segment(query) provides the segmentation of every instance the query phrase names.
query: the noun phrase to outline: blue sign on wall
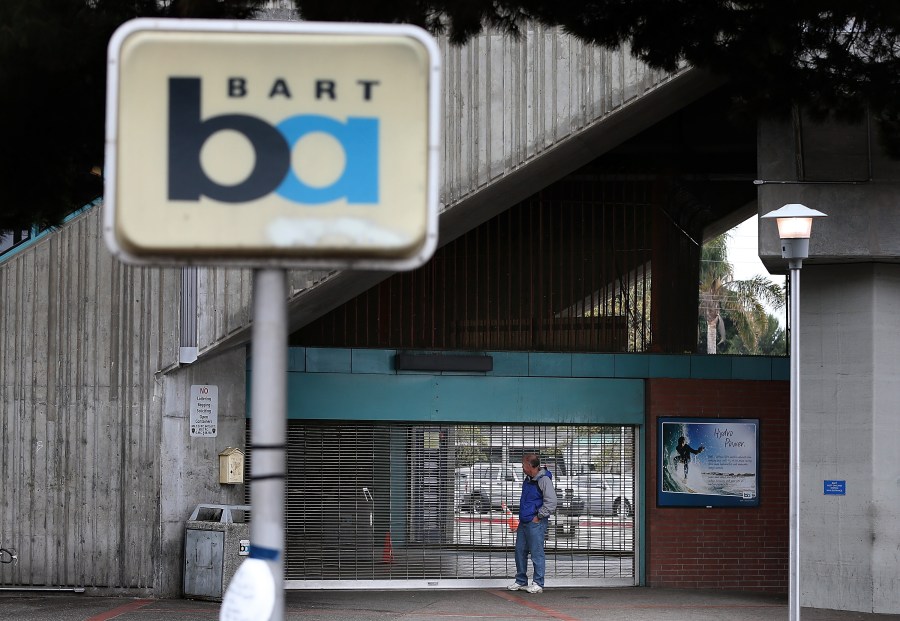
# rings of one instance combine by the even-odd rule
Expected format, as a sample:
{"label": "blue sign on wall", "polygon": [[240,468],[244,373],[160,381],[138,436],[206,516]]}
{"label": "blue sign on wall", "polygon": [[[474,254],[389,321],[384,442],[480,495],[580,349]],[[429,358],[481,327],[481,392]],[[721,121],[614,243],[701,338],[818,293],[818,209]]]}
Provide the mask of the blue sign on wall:
{"label": "blue sign on wall", "polygon": [[824,495],[846,495],[846,480],[824,480]]}

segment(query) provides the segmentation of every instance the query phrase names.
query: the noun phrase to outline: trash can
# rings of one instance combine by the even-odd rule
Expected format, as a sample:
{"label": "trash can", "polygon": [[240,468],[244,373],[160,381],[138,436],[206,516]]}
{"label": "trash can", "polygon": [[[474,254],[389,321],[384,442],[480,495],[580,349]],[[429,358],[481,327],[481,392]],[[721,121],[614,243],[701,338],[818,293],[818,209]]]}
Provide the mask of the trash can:
{"label": "trash can", "polygon": [[249,552],[249,505],[198,504],[186,524],[185,543],[185,560],[183,582],[183,592],[186,597],[221,601],[228,584],[243,559]]}

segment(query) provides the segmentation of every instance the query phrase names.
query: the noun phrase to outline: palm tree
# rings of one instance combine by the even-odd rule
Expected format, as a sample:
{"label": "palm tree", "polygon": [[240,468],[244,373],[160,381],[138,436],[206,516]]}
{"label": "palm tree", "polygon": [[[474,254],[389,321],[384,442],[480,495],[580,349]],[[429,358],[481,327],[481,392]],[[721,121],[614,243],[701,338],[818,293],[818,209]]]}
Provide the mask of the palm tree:
{"label": "palm tree", "polygon": [[780,310],[784,305],[784,292],[782,288],[762,276],[758,275],[748,280],[735,280],[733,266],[728,260],[727,251],[728,233],[711,240],[703,246],[701,254],[700,279],[700,315],[706,322],[707,331],[706,336],[708,354],[716,354],[717,332],[723,342],[725,337],[724,314],[728,315],[734,323],[743,342],[756,344],[767,330],[769,320],[764,303]]}
{"label": "palm tree", "polygon": [[779,319],[770,313],[767,316],[767,328],[760,336],[756,343],[745,343],[742,337],[737,331],[734,321],[726,314],[724,318],[727,339],[724,345],[720,345],[722,353],[746,355],[751,354],[771,356],[787,356],[787,343],[785,330],[780,325]]}

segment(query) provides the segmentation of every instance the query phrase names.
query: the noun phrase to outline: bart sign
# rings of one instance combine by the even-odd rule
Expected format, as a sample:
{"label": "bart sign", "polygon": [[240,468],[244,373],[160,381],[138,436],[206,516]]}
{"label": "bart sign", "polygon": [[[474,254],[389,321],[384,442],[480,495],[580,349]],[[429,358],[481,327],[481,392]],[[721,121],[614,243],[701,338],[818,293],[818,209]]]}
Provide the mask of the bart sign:
{"label": "bart sign", "polygon": [[283,22],[138,19],[124,24],[112,37],[109,48],[104,232],[109,248],[124,261],[141,264],[207,264],[253,266],[411,269],[428,261],[437,243],[439,53],[433,39],[421,29],[408,26]]}

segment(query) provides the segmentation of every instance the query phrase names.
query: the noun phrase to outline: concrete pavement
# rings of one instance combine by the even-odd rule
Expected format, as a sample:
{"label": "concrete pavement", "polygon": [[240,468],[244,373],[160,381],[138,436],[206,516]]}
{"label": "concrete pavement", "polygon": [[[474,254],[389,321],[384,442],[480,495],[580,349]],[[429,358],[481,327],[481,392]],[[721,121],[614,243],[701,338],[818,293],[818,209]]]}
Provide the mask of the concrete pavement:
{"label": "concrete pavement", "polygon": [[[499,589],[416,591],[288,591],[286,602],[286,621],[383,621],[397,619],[405,621],[462,621],[471,620],[508,621],[539,620],[584,621],[768,621],[789,619],[785,597],[730,592],[636,588],[548,588],[544,593],[536,595]],[[154,600],[36,592],[1,592],[0,597],[0,619],[23,621],[188,621],[218,619],[219,603],[181,599]],[[900,621],[900,615],[869,614],[803,608],[801,621]]]}

